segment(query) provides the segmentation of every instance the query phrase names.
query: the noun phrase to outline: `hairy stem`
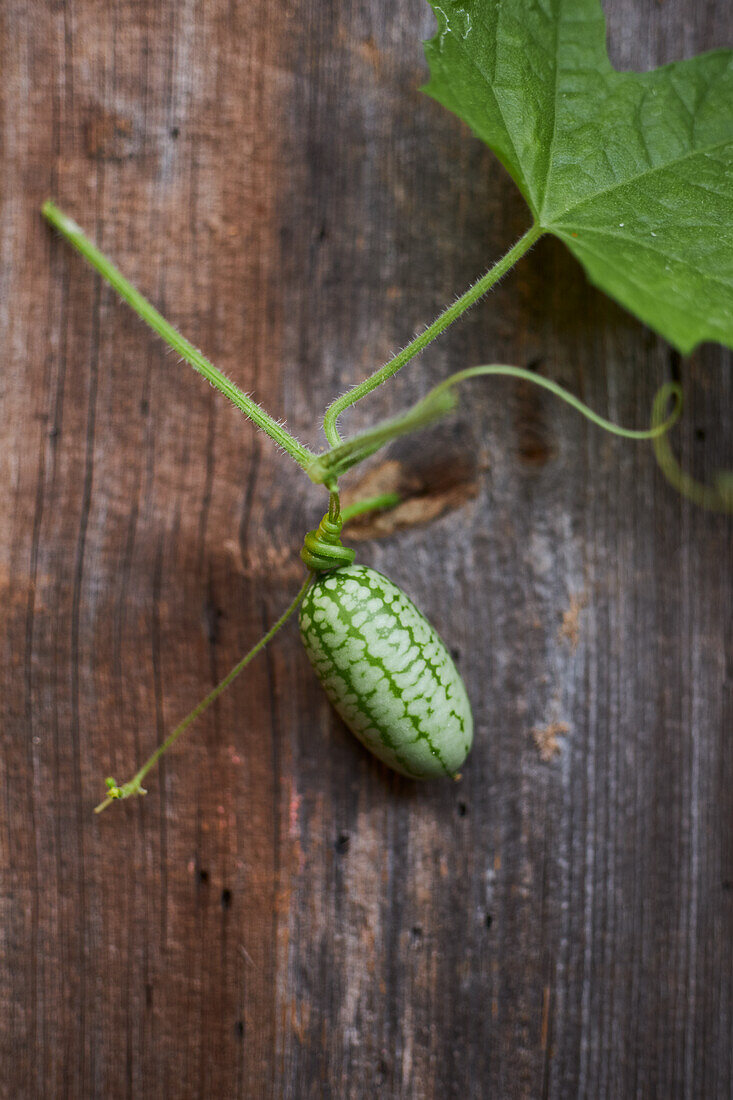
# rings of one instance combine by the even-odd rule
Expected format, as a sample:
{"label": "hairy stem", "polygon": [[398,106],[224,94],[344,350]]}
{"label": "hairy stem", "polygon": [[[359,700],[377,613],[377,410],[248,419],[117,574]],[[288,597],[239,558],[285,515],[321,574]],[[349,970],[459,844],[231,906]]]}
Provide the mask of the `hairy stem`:
{"label": "hairy stem", "polygon": [[112,778],[107,781],[108,795],[95,809],[95,813],[100,813],[114,801],[122,800],[134,795],[144,795],[146,792],[142,786],[142,782],[148,773],[157,763],[160,758],[188,728],[191,724],[209,708],[281,628],[298,608],[312,580],[310,572],[295,598],[284,613],[270,629],[240,661],[230,671],[210,693],[196,705],[193,709],[178,725],[166,739],[151,755],[130,781],[118,786]]}
{"label": "hairy stem", "polygon": [[288,432],[259,405],[243,392],[210,362],[157,311],[132,284],[127,281],[109,259],[94,246],[79,226],[50,201],[46,201],[42,208],[43,215],[81,254],[155,332],[188,363],[202,375],[294,459],[304,469],[315,456]]}
{"label": "hairy stem", "polygon": [[534,224],[508,252],[459,298],[442,312],[431,324],[401,351],[365,380],[334,401],[328,408],[324,416],[323,427],[327,439],[332,448],[342,441],[335,422],[343,411],[353,405],[392,376],[419,353],[483,296],[532,246],[545,230]]}

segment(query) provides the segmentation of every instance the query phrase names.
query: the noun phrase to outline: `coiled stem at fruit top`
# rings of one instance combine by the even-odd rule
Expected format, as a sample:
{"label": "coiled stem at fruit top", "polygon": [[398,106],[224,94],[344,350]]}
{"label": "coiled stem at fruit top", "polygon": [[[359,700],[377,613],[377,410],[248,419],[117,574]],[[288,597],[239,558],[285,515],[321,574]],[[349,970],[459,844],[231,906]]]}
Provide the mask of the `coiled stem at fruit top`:
{"label": "coiled stem at fruit top", "polygon": [[323,517],[317,529],[311,530],[306,534],[300,556],[308,568],[314,572],[322,572],[336,569],[352,564],[355,557],[355,551],[351,548],[343,546],[340,539],[343,523],[340,513],[333,507]]}

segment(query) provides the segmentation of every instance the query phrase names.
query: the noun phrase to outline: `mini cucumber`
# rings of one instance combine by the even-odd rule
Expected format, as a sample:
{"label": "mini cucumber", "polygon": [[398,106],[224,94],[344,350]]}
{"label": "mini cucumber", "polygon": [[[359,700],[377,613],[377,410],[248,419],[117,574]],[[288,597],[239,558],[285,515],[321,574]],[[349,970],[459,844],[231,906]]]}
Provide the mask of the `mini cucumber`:
{"label": "mini cucumber", "polygon": [[353,565],[317,575],[306,593],[299,611],[300,634],[310,661],[336,711],[364,745],[389,766],[412,779],[454,776],[470,750],[473,734],[473,718],[465,687],[450,655],[436,631],[399,587],[375,570],[363,565]]}

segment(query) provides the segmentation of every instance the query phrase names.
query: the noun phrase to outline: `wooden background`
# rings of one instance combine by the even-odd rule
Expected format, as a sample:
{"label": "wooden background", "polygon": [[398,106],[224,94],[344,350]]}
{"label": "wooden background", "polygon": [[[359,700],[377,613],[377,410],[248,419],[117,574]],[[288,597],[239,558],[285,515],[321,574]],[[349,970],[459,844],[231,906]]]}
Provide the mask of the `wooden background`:
{"label": "wooden background", "polygon": [[[324,505],[319,492],[189,369],[178,364],[38,216],[41,200],[52,194],[192,340],[313,447],[326,401],[385,359],[519,237],[529,222],[522,200],[492,155],[418,88],[427,75],[419,42],[434,26],[423,0],[3,1],[1,22],[0,449],[0,1094],[9,1097],[222,1097],[729,1098],[733,1090],[733,523],[685,504],[658,474],[649,448],[606,437],[549,397],[501,380],[475,384],[455,419],[390,452],[379,470],[416,493],[402,530],[359,544],[359,555],[405,586],[453,647],[473,698],[478,737],[460,784],[413,785],[371,761],[333,715],[290,627],[150,779],[148,798],[92,816],[107,773],[122,778],[281,612],[300,584],[299,543]],[[675,443],[686,467],[705,479],[733,461],[731,356],[709,345],[685,360],[594,290],[559,244],[545,240],[467,319],[347,419],[351,430],[406,404],[451,371],[489,359],[533,365],[625,425],[644,424],[660,381],[681,374],[689,404]],[[732,42],[733,20],[726,0],[607,0],[611,53],[617,65],[641,68]],[[565,723],[556,752],[541,753],[532,730]]]}

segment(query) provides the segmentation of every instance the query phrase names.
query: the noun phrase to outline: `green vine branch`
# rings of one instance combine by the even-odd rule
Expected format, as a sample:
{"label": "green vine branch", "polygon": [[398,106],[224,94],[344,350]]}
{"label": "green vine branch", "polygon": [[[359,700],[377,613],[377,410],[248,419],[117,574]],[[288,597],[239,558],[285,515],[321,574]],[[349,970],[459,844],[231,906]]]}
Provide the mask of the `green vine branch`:
{"label": "green vine branch", "polygon": [[169,323],[119,271],[109,259],[91,243],[79,226],[50,201],[43,203],[42,212],[47,221],[63,235],[104,279],[110,284],[139,317],[190,365],[201,374],[302,467],[306,468],[315,456],[257,403],[244,393]]}
{"label": "green vine branch", "polygon": [[390,378],[441,334],[495,285],[536,242],[545,230],[534,224],[508,252],[451,305],[444,310],[430,325],[399,352],[373,374],[331,403],[324,416],[323,429],[329,444],[333,447],[342,442],[336,423],[341,414]]}
{"label": "green vine branch", "polygon": [[129,782],[119,785],[111,777],[106,780],[107,796],[95,809],[95,813],[100,813],[115,801],[123,800],[135,795],[143,795],[147,793],[141,784],[149,771],[155,766],[162,755],[169,749],[197,718],[201,716],[220,696],[283,626],[298,608],[312,579],[313,574],[309,573],[295,598],[273,626],[267,632],[211,691],[207,696],[200,701],[155,750]]}
{"label": "green vine branch", "polygon": [[[625,428],[601,416],[579,399],[555,382],[524,368],[505,365],[484,365],[466,369],[456,373],[434,387],[430,394],[438,394],[466,380],[493,375],[515,378],[530,382],[554,394],[592,423],[613,435],[633,440],[653,440],[665,435],[680,417],[682,410],[682,391],[680,386],[673,382],[666,383],[660,388],[655,397],[652,416],[652,425],[646,429],[633,429]],[[664,413],[670,400],[675,401],[672,410],[665,419]]]}
{"label": "green vine branch", "polygon": [[401,503],[402,497],[397,492],[388,492],[347,505],[341,511],[341,517],[344,526],[353,519],[371,512],[389,510]]}

